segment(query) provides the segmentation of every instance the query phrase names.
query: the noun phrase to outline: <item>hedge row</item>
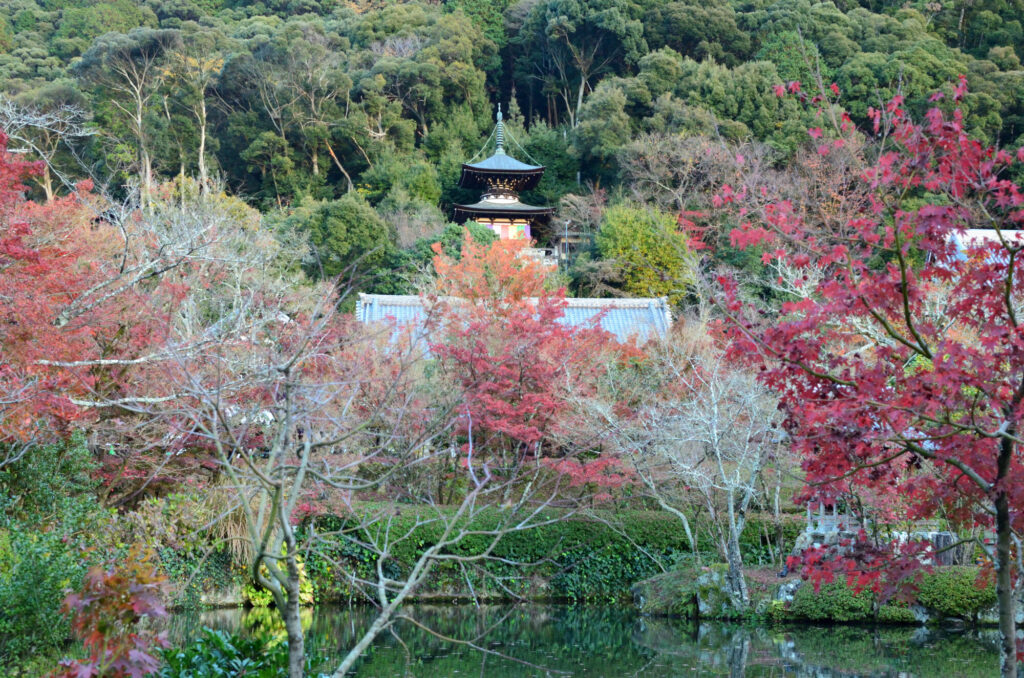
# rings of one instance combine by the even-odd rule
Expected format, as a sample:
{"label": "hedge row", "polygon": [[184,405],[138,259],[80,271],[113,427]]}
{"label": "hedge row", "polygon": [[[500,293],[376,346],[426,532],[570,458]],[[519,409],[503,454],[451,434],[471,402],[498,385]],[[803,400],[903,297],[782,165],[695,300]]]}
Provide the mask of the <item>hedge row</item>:
{"label": "hedge row", "polygon": [[[490,597],[545,597],[583,601],[607,601],[625,598],[631,585],[670,567],[693,561],[693,554],[678,518],[662,511],[599,511],[504,536],[492,554],[497,558],[519,564],[489,562],[476,569],[465,569],[453,563],[439,563],[429,584],[420,591],[422,595],[463,595],[470,590]],[[417,512],[405,509],[392,520],[391,535],[412,531],[411,537],[393,546],[394,567],[403,572],[409,568],[426,546],[435,542],[443,528],[440,523],[417,526]],[[753,515],[749,520],[740,546],[749,565],[769,564],[767,554],[777,532],[773,517]],[[457,555],[473,555],[482,552],[492,541],[488,535],[470,535],[451,550]],[[716,561],[715,548],[705,524],[695,520],[699,549],[705,562]],[[474,530],[489,530],[500,526],[505,513],[497,510],[482,513],[469,527]],[[797,518],[782,518],[783,549],[788,550],[804,524]],[[331,555],[344,558],[354,567],[370,568],[374,560],[351,548]],[[330,589],[331,579],[317,575],[321,568],[311,560],[309,566],[322,592]],[[338,529],[341,520],[321,517],[317,521],[317,529]]]}
{"label": "hedge row", "polygon": [[809,583],[800,587],[786,610],[785,618],[792,620],[851,622],[915,623],[919,619],[910,609],[911,604],[921,606],[932,620],[956,618],[975,623],[980,614],[995,605],[996,595],[992,576],[979,580],[979,569],[975,567],[941,567],[930,573],[924,573],[916,584],[916,590],[909,590],[910,600],[903,603],[887,603],[876,607],[876,598],[868,588],[855,594],[846,584],[845,578],[841,577],[829,584],[822,585],[817,593]]}

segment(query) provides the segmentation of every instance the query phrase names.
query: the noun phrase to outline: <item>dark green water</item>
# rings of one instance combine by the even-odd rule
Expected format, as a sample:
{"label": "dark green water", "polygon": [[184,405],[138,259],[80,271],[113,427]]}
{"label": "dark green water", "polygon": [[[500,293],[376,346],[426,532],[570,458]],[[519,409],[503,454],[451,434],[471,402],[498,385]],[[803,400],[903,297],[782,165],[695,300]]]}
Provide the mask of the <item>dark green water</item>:
{"label": "dark green water", "polygon": [[[804,627],[762,628],[713,623],[697,625],[675,620],[640,618],[633,611],[599,607],[522,605],[518,606],[411,606],[406,613],[440,635],[472,641],[475,647],[447,642],[406,622],[399,623],[392,634],[382,636],[360,664],[356,675],[361,678],[440,678],[468,676],[519,678],[567,675],[590,678],[702,676],[816,678],[908,678],[917,677],[966,678],[998,676],[995,634],[884,627]],[[370,609],[318,608],[306,617],[308,643],[329,659],[342,656],[369,619]],[[192,635],[203,626],[245,632],[284,635],[270,610],[230,610],[175,617],[171,635],[180,640]]]}

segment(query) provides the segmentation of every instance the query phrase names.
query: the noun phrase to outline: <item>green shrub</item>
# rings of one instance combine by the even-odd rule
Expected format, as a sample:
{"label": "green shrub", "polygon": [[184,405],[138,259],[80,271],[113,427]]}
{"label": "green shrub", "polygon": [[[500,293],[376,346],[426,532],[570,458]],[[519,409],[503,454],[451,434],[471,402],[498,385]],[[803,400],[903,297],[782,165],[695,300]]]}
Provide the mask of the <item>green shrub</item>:
{"label": "green shrub", "polygon": [[980,612],[996,604],[996,592],[991,576],[981,582],[982,586],[978,586],[978,568],[972,567],[937,567],[934,572],[923,575],[918,585],[917,600],[923,606],[943,617],[953,617],[968,620],[976,619]]}
{"label": "green shrub", "polygon": [[70,625],[60,608],[67,588],[77,588],[87,568],[56,532],[35,533],[30,530],[15,529],[7,532],[7,538],[11,540],[11,552],[7,557],[10,564],[0,574],[0,666],[60,647],[70,636]]}
{"label": "green shrub", "polygon": [[[160,678],[218,678],[226,676],[245,676],[249,678],[285,678],[288,674],[288,645],[286,641],[276,642],[263,636],[248,637],[205,628],[201,635],[186,646],[165,651],[164,656],[165,665],[159,673]],[[307,652],[305,674],[316,675],[315,670],[323,661],[316,649]]]}
{"label": "green shrub", "polygon": [[91,477],[97,466],[86,445],[84,435],[78,432],[64,443],[29,448],[19,460],[0,469],[0,507],[6,520],[35,524],[45,524],[63,516],[67,499],[92,495],[99,484]]}
{"label": "green shrub", "polygon": [[235,565],[230,552],[222,546],[207,554],[172,548],[160,548],[158,553],[162,570],[173,584],[173,595],[170,601],[173,606],[186,609],[200,609],[203,605],[203,593],[225,589],[242,580],[244,569],[240,570]]}
{"label": "green shrub", "polygon": [[66,588],[77,589],[89,565],[103,561],[112,548],[101,541],[108,534],[112,514],[100,508],[93,493],[96,485],[90,475],[96,466],[82,436],[77,434],[65,443],[31,448],[22,458],[0,470],[0,666],[8,666],[33,656],[47,653],[64,644],[70,636],[69,622],[60,610]]}
{"label": "green shrub", "polygon": [[[874,594],[867,588],[855,596],[842,577],[838,577],[833,583],[823,585],[816,594],[811,585],[804,585],[798,589],[787,611],[790,619],[819,620],[842,622],[876,620],[881,623],[894,624],[916,623],[917,619],[907,603],[888,602],[878,606],[877,615],[872,614],[875,598]],[[981,587],[977,586],[978,567],[943,567],[922,575],[912,602],[922,606],[941,618],[957,618],[976,621],[978,614],[996,603],[996,596],[991,578]]]}
{"label": "green shrub", "polygon": [[788,617],[785,601],[780,600],[770,600],[764,613],[765,620],[772,624],[779,624],[785,622]]}
{"label": "green shrub", "polygon": [[819,591],[815,593],[813,585],[806,584],[797,590],[789,607],[790,615],[799,619],[840,622],[863,621],[873,619],[873,595],[870,589],[864,589],[855,595],[842,576],[831,583],[822,584]]}
{"label": "green shrub", "polygon": [[877,622],[885,624],[912,624],[917,622],[917,618],[906,603],[888,603],[880,606],[877,615]]}
{"label": "green shrub", "polygon": [[[255,608],[268,607],[273,603],[273,594],[251,579],[242,586],[243,601]],[[301,556],[295,556],[299,572],[300,582],[299,598],[302,605],[310,605],[315,602],[314,583],[307,572],[304,560]],[[265,563],[261,568],[264,577],[271,578]],[[283,560],[278,566],[284,568]],[[282,548],[282,557],[285,552]]]}

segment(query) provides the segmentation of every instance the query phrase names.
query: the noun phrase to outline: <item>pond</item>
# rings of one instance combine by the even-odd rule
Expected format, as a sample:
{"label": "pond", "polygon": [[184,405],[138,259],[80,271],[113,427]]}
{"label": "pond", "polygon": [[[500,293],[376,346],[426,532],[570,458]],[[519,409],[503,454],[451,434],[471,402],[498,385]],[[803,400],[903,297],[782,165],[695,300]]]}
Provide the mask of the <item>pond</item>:
{"label": "pond", "polygon": [[[601,607],[529,605],[457,606],[416,605],[405,608],[408,615],[437,634],[433,635],[406,621],[398,624],[393,635],[384,634],[362,660],[355,675],[361,678],[446,678],[452,676],[497,676],[501,678],[544,678],[561,675],[595,678],[692,676],[921,678],[933,676],[967,678],[998,675],[999,669],[995,631],[961,632],[899,627],[761,627],[638,617],[632,610]],[[321,607],[306,613],[308,644],[330,660],[340,658],[372,617],[370,609]],[[172,620],[171,637],[181,643],[203,626],[247,633],[284,634],[273,611],[232,609],[177,616]],[[474,646],[447,642],[437,636],[471,640]]]}

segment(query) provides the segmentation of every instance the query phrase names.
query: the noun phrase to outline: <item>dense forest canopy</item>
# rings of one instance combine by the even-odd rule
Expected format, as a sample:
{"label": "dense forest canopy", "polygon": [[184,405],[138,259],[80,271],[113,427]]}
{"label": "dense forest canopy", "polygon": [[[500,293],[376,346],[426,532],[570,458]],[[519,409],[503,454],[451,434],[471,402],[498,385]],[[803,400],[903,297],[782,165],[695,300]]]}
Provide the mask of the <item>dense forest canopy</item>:
{"label": "dense forest canopy", "polygon": [[[51,165],[36,181],[34,198],[58,196],[87,175],[117,197],[136,191],[143,206],[154,187],[176,178],[216,182],[268,215],[267,224],[303,233],[312,241],[307,269],[335,275],[366,252],[374,251],[369,287],[381,292],[409,292],[430,251],[419,239],[437,237],[449,220],[451,204],[477,199],[457,186],[461,163],[479,154],[493,127],[496,104],[505,106],[513,153],[548,168],[543,180],[523,201],[562,206],[557,219],[585,231],[600,224],[604,205],[625,202],[671,214],[704,208],[709,189],[722,182],[721,149],[745,146],[769,167],[785,168],[809,141],[807,130],[820,123],[795,98],[776,96],[779,84],[802,81],[806,90],[834,88],[855,125],[869,127],[869,110],[899,94],[913,114],[922,114],[935,91],[950,91],[959,74],[966,74],[971,91],[961,103],[974,137],[1011,149],[1024,144],[1023,2],[1018,0],[887,3],[736,0],[685,1],[641,0],[455,0],[443,2],[165,0],[90,2],[83,0],[0,0],[0,80],[4,93],[4,125],[18,149],[18,116],[45,119],[46,124],[25,127],[22,141]],[[573,294],[636,293],[592,241],[570,272]]]}

